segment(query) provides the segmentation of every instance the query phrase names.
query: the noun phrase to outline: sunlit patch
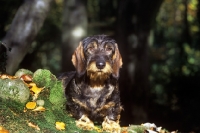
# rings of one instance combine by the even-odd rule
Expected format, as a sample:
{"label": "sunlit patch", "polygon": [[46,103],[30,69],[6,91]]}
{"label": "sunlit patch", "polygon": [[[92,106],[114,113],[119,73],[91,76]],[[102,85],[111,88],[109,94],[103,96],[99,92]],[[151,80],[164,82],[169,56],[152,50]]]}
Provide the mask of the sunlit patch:
{"label": "sunlit patch", "polygon": [[85,33],[84,29],[80,27],[76,27],[72,32],[72,35],[75,37],[82,37]]}

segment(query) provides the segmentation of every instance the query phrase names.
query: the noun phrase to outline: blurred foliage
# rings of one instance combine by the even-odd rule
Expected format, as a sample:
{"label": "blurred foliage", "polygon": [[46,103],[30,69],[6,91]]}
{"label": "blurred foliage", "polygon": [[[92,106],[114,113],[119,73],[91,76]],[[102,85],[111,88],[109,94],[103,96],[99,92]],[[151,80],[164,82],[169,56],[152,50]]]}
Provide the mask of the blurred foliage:
{"label": "blurred foliage", "polygon": [[[198,94],[200,93],[200,82],[199,84],[200,76],[200,22],[199,24],[200,17],[198,14],[200,9],[198,7],[199,5],[198,0],[165,0],[162,5],[160,9],[159,13],[156,19],[156,25],[153,31],[154,40],[152,45],[150,49],[151,57],[151,72],[149,77],[151,85],[151,96],[154,101],[154,105],[161,107],[166,116],[176,114],[173,119],[180,119],[180,115],[185,117],[180,120],[182,128],[188,129],[191,124],[192,128],[198,130],[198,126],[200,116],[195,109],[200,99]],[[157,110],[158,116],[164,114]]]}
{"label": "blurred foliage", "polygon": [[0,3],[0,22],[1,20],[0,27],[0,39],[5,36],[7,29],[8,31],[9,26],[12,21],[13,18],[19,7],[23,2],[23,0],[11,1],[13,0],[1,0]]}

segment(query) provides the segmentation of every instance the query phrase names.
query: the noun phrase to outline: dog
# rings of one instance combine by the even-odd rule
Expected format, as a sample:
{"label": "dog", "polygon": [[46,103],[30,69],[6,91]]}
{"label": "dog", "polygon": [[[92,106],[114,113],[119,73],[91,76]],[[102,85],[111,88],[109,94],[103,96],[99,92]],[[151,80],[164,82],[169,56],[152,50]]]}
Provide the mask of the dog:
{"label": "dog", "polygon": [[120,131],[119,118],[120,120],[120,113],[123,109],[120,101],[120,94],[118,84],[119,75],[119,71],[122,66],[122,58],[118,49],[118,46],[115,40],[112,39],[105,35],[96,35],[85,38],[81,41],[72,56],[72,62],[76,70],[76,71],[67,72],[62,74],[59,79],[61,79],[63,83],[64,88],[67,101],[66,103],[66,107],[70,114],[77,119],[76,124],[79,127],[86,130],[90,130],[94,129],[94,122],[103,121],[102,126],[104,131],[115,133],[119,133]]}

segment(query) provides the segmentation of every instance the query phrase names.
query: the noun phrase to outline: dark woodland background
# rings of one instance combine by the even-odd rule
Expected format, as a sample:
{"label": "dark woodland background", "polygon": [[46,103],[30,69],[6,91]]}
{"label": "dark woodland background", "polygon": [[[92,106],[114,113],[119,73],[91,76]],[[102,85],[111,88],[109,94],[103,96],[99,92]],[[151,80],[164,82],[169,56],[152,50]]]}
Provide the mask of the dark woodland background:
{"label": "dark woodland background", "polygon": [[71,61],[71,56],[77,46],[79,41],[84,37],[96,34],[106,34],[111,36],[118,42],[119,48],[123,58],[123,67],[120,72],[121,76],[119,81],[120,85],[122,103],[124,107],[121,120],[121,126],[127,126],[130,124],[141,124],[147,122],[155,123],[157,126],[161,126],[169,130],[177,130],[185,132],[193,131],[197,132],[200,131],[200,113],[199,109],[200,105],[200,0],[0,0],[0,39],[7,47],[12,48],[11,52],[7,52],[8,56],[6,69],[8,74],[13,74],[19,68],[25,68],[34,71],[40,68],[48,69],[56,75],[63,72],[74,70]]}

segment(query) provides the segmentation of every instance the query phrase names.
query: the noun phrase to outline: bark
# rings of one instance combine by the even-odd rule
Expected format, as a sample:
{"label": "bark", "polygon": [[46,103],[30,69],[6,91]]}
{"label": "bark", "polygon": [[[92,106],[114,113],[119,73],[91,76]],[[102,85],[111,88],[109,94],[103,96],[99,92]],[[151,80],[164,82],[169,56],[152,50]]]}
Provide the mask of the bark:
{"label": "bark", "polygon": [[73,65],[72,67],[71,58],[73,53],[78,45],[80,40],[85,36],[86,36],[87,24],[87,15],[85,5],[82,0],[65,0],[64,2],[63,21],[62,40],[62,71],[69,71],[74,69]]}
{"label": "bark", "polygon": [[[156,15],[162,2],[162,0],[149,1],[141,0],[140,1],[136,0],[125,0],[123,1],[119,1],[118,18],[117,33],[117,37],[120,49],[122,54],[123,60],[123,66],[121,74],[120,83],[122,102],[124,105],[125,111],[126,113],[122,115],[122,121],[127,122],[123,124],[126,124],[135,122],[140,123],[145,121],[149,118],[147,116],[148,106],[149,83],[148,79],[150,66],[149,61],[148,50],[149,52],[148,45],[148,38],[152,27],[155,20]],[[125,114],[132,114],[128,116]]]}
{"label": "bark", "polygon": [[6,44],[6,48],[7,47],[11,48],[11,52],[7,52],[8,57],[6,69],[8,74],[13,74],[17,69],[20,63],[23,59],[27,52],[28,52],[31,45],[38,32],[41,28],[50,8],[50,3],[54,0],[26,0],[23,4],[18,10],[6,35],[2,41],[2,42]]}

